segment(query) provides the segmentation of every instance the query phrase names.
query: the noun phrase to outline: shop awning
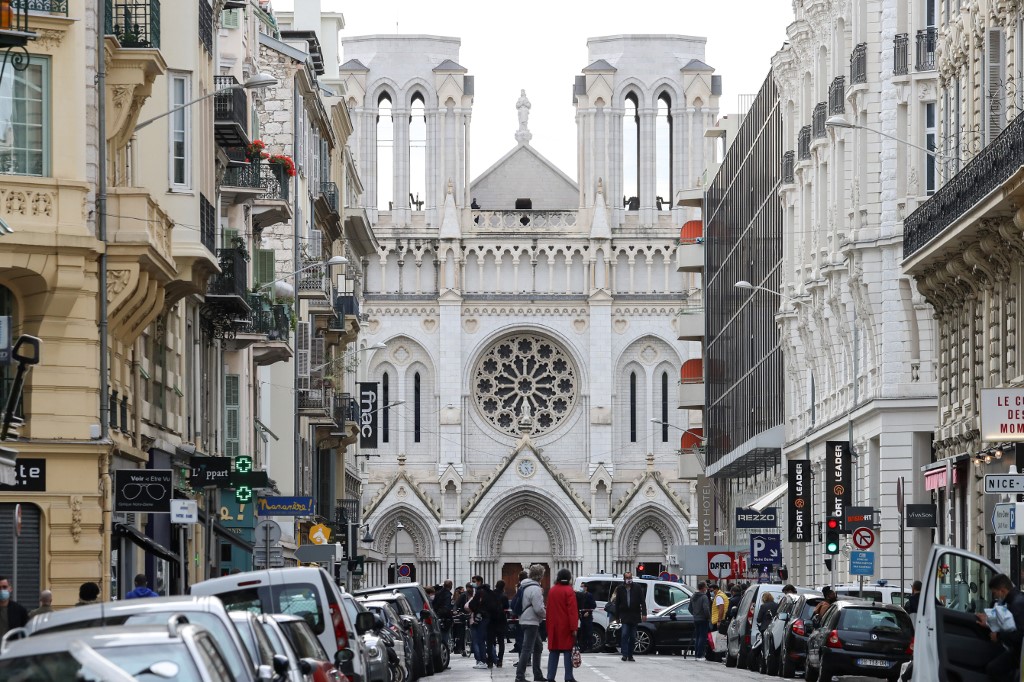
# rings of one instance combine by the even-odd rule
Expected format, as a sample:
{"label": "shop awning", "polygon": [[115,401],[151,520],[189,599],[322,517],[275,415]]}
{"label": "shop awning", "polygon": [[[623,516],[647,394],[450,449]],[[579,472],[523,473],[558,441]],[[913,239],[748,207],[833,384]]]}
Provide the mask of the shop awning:
{"label": "shop awning", "polygon": [[[925,489],[929,491],[947,487],[947,477],[945,467],[930,471],[924,473]],[[952,466],[952,472],[953,484],[959,483],[959,475],[957,466]]]}
{"label": "shop awning", "polygon": [[114,525],[113,534],[118,537],[122,537],[132,542],[147,552],[174,563],[181,564],[181,559],[178,555],[154,540],[148,537],[133,527],[126,524],[118,523]]}
{"label": "shop awning", "polygon": [[788,482],[783,484],[772,490],[759,498],[747,506],[748,509],[751,509],[760,513],[771,504],[783,496],[788,490]]}

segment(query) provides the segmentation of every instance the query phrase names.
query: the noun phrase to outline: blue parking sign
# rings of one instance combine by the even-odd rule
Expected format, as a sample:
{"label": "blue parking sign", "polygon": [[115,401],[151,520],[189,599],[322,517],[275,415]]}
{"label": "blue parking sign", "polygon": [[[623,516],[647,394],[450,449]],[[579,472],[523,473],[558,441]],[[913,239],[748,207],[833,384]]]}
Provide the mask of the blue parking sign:
{"label": "blue parking sign", "polygon": [[779,565],[782,563],[780,534],[750,534],[750,563],[754,566],[766,566]]}
{"label": "blue parking sign", "polygon": [[855,551],[850,554],[850,575],[870,576],[875,574],[875,553],[870,551]]}

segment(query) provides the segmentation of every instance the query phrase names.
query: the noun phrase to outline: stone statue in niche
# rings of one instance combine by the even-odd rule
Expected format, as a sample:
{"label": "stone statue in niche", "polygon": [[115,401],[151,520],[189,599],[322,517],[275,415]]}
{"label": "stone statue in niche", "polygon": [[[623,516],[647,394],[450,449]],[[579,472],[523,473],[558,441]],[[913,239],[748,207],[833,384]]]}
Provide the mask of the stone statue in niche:
{"label": "stone statue in niche", "polygon": [[516,142],[525,143],[532,139],[532,135],[528,129],[528,122],[531,104],[525,93],[525,89],[521,89],[521,97],[517,100],[516,105],[519,123],[519,127],[515,135]]}

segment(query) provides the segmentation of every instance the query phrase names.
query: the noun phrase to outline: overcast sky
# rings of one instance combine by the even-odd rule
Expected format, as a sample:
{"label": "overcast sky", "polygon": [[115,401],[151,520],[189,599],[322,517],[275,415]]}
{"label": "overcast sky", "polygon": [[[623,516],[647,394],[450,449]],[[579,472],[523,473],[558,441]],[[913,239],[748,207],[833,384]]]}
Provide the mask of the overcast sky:
{"label": "overcast sky", "polygon": [[[785,27],[793,20],[792,0],[633,0],[573,2],[562,0],[522,0],[514,2],[378,0],[355,2],[321,0],[324,11],[342,11],[346,24],[342,37],[386,33],[443,35],[461,38],[460,64],[476,77],[472,124],[471,175],[475,178],[516,145],[514,135],[518,125],[515,103],[524,88],[531,103],[529,127],[533,135],[531,145],[571,177],[576,178],[576,129],[571,94],[574,79],[588,63],[586,40],[591,37],[635,33],[677,34],[707,37],[706,61],[723,79],[723,93],[720,103],[720,114],[736,113],[738,95],[755,94],[768,73],[771,57],[785,41]],[[291,10],[294,0],[273,0],[274,9]]]}

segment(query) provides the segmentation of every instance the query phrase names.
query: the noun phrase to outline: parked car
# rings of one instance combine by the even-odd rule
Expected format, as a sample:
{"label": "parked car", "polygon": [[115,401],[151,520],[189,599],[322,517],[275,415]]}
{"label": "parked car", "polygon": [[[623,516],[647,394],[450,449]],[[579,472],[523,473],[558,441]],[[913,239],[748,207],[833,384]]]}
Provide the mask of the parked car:
{"label": "parked car", "polygon": [[991,641],[988,629],[975,625],[977,615],[993,605],[989,584],[995,575],[1002,572],[994,563],[984,557],[955,547],[934,545],[922,570],[922,588],[915,617],[915,639],[913,649],[912,682],[929,682],[935,680],[958,680],[962,682],[986,682],[990,679],[985,671],[985,665],[1004,650],[1001,643]]}
{"label": "parked car", "polygon": [[[277,622],[273,620],[271,614],[245,614],[253,617],[271,645],[273,653],[273,662],[276,678],[281,682],[312,682],[313,665],[309,662],[301,660],[297,652],[285,636]],[[234,612],[233,616],[243,612]]]}
{"label": "parked car", "polygon": [[354,621],[358,619],[361,614],[365,614],[371,618],[371,626],[361,633],[362,642],[367,652],[368,659],[367,678],[368,682],[389,682],[388,658],[385,646],[380,640],[379,634],[373,629],[372,614],[351,594],[342,594],[342,603],[349,617]]}
{"label": "parked car", "polygon": [[222,602],[214,597],[190,596],[163,597],[92,604],[41,614],[31,619],[23,629],[25,636],[107,626],[117,626],[166,625],[170,616],[177,614],[184,615],[190,623],[201,626],[208,630],[221,647],[221,652],[236,680],[253,680],[259,677],[259,662],[251,657]]}
{"label": "parked car", "polygon": [[181,682],[231,682],[235,679],[220,646],[212,634],[203,627],[188,623],[186,617],[170,616],[164,625],[104,627],[49,633],[8,641],[0,655],[0,681],[101,679],[105,682],[131,682],[145,673],[145,679],[172,679]]}
{"label": "parked car", "polygon": [[768,674],[777,674],[786,678],[793,678],[798,670],[803,670],[807,652],[807,638],[813,630],[812,617],[814,610],[823,599],[823,596],[817,593],[800,594],[791,606],[785,619],[771,624],[773,629],[770,644],[778,647],[776,653],[768,658]]}
{"label": "parked car", "polygon": [[375,629],[384,628],[392,634],[393,644],[401,669],[399,676],[401,680],[412,679],[412,674],[414,647],[412,637],[402,625],[400,617],[391,605],[385,602],[372,601],[372,597],[360,597],[367,609],[375,615]]}
{"label": "parked car", "polygon": [[[608,601],[623,582],[622,574],[598,574],[577,577],[574,582],[574,589],[578,591],[583,583],[587,583],[589,590],[594,597],[597,607],[593,612],[593,623],[592,636],[594,644],[591,650],[600,651],[608,648],[607,643],[610,639],[606,634],[611,619],[604,609]],[[687,584],[647,578],[634,577],[633,582],[640,585],[644,591],[648,615],[652,616],[690,597],[694,591]]]}
{"label": "parked car", "polygon": [[[342,606],[341,591],[324,569],[316,567],[289,567],[260,570],[233,574],[196,583],[190,588],[193,594],[219,597],[228,612],[238,610],[260,613],[279,613],[295,615],[305,618],[327,652],[333,657],[341,672],[357,682],[366,682],[367,657],[359,635],[372,626],[372,618],[368,613],[361,623],[352,622]],[[338,652],[351,651],[351,656]]]}
{"label": "parked car", "polygon": [[[664,653],[680,653],[694,648],[694,627],[693,618],[688,609],[689,598],[677,604],[661,611],[656,615],[648,616],[647,620],[637,626],[634,650],[635,654]],[[621,624],[614,620],[609,626],[607,633],[608,643],[611,648],[619,646],[621,634]]]}
{"label": "parked car", "polygon": [[[397,591],[388,592],[369,592],[365,597],[375,601],[389,604],[395,611],[413,642],[412,679],[434,674],[426,627],[419,619],[409,602],[403,594]],[[362,594],[362,591],[356,593]]]}
{"label": "parked car", "polygon": [[782,644],[786,628],[796,610],[800,597],[806,595],[821,597],[819,593],[803,588],[797,588],[799,592],[795,595],[783,595],[778,598],[778,608],[774,617],[760,634],[760,645],[752,649],[750,659],[750,669],[774,676],[778,674],[778,670]]}
{"label": "parked car", "polygon": [[830,682],[834,675],[854,675],[884,678],[894,682],[899,679],[902,665],[910,660],[913,652],[914,629],[910,617],[901,607],[883,604],[855,603],[841,600],[834,603],[822,618],[822,624],[809,636],[805,677],[808,682],[815,682],[820,678],[825,682]]}
{"label": "parked car", "polygon": [[371,595],[383,592],[397,590],[407,599],[414,612],[424,625],[428,638],[428,643],[431,659],[431,674],[442,671],[447,668],[450,663],[450,651],[443,637],[440,620],[434,610],[425,589],[419,583],[399,583],[376,588],[357,591],[356,594]]}
{"label": "parked car", "polygon": [[729,624],[727,632],[727,648],[725,662],[727,667],[737,667],[743,669],[750,667],[752,651],[758,652],[761,645],[760,633],[755,622],[758,610],[762,603],[762,595],[769,592],[777,602],[781,598],[783,585],[778,584],[754,584],[749,587],[739,599],[735,616]]}
{"label": "parked car", "polygon": [[281,655],[284,660],[280,658],[266,632],[264,627],[258,620],[258,614],[248,611],[230,611],[229,616],[238,630],[250,656],[262,666],[267,666],[274,670],[276,680],[284,680],[288,679],[289,662],[286,656]]}
{"label": "parked car", "polygon": [[862,590],[859,584],[838,585],[831,588],[836,592],[840,599],[852,598],[892,605],[903,606],[910,597],[912,593],[903,589],[898,585],[890,585],[884,580],[873,583],[865,584]]}
{"label": "parked car", "polygon": [[297,616],[281,614],[271,614],[264,616],[273,620],[277,625],[281,633],[287,640],[301,661],[309,666],[309,670],[302,669],[312,677],[313,682],[340,682],[341,675],[306,620]]}

